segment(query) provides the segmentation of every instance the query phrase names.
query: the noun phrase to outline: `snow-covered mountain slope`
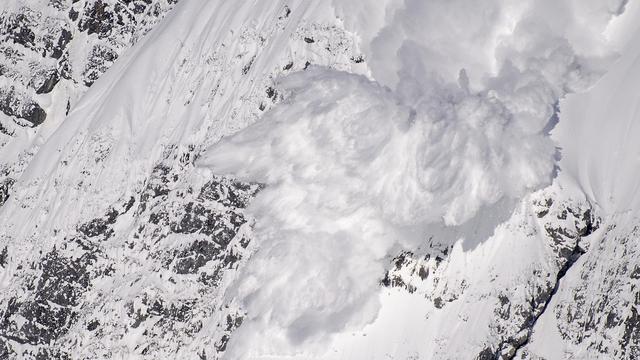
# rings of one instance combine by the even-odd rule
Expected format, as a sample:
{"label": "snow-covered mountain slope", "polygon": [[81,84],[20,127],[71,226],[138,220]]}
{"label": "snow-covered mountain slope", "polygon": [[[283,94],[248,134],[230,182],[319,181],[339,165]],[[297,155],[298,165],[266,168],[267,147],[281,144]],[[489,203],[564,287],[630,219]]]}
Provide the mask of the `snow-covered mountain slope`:
{"label": "snow-covered mountain slope", "polygon": [[62,87],[80,87],[80,89],[63,89],[61,98],[67,97],[67,102],[75,102],[77,95],[98,78],[122,52],[143,35],[169,10],[176,1],[78,1],[70,2],[65,1],[13,0],[3,3],[1,16],[3,56],[1,76],[3,80],[1,110],[9,118],[2,118],[6,136],[15,132],[10,130],[17,125],[37,126],[41,124],[52,111],[59,101],[65,105],[63,99],[56,99],[56,105],[44,95],[52,92],[62,79]]}
{"label": "snow-covered mountain slope", "polygon": [[[637,283],[634,169],[637,149],[633,143],[635,99],[623,96],[634,90],[635,46],[624,46],[622,38],[640,39],[640,33],[611,33],[610,19],[635,16],[635,10],[621,15],[625,1],[467,1],[235,1],[183,0],[137,43],[134,35],[100,38],[100,31],[79,30],[78,37],[117,43],[118,60],[87,90],[53,90],[49,108],[66,107],[68,96],[76,98],[66,110],[3,146],[3,161],[18,161],[24,148],[33,152],[12,175],[12,188],[0,213],[0,359],[190,358],[213,359],[476,359],[637,358],[640,354]],[[172,3],[143,3],[163,10],[152,16],[121,25],[114,16],[93,17],[91,28],[142,35]],[[30,2],[39,11],[94,9],[102,2]],[[566,94],[586,90],[609,71],[588,93],[559,103]],[[612,103],[618,110],[606,129],[600,127]],[[104,8],[132,9],[138,2],[115,2]],[[613,62],[617,49],[625,49],[619,62]],[[601,135],[608,141],[590,146]],[[81,84],[83,74],[68,81]]]}
{"label": "snow-covered mountain slope", "polygon": [[273,2],[268,4],[196,1],[178,6],[162,25],[120,58],[113,68],[96,82],[34,158],[2,208],[2,340],[5,357],[113,358],[140,355],[170,357],[212,356],[224,350],[231,331],[241,323],[242,313],[220,300],[221,287],[247,252],[251,239],[242,210],[256,186],[203,175],[192,164],[204,147],[228,133],[249,124],[281,98],[272,83],[275,76],[317,64],[352,71],[366,71],[354,38],[322,4]]}
{"label": "snow-covered mountain slope", "polygon": [[[611,68],[607,75],[598,82],[597,86],[585,93],[570,96],[561,104],[562,120],[554,132],[554,136],[562,147],[561,169],[575,180],[592,202],[609,214],[617,213],[638,212],[640,197],[638,183],[635,179],[637,174],[640,149],[635,143],[635,139],[640,135],[640,125],[637,121],[638,113],[638,97],[636,80],[640,70],[640,47],[637,43],[640,28],[633,23],[616,32],[629,32],[635,35],[624,43],[622,56]],[[630,11],[639,12],[633,7]]]}
{"label": "snow-covered mountain slope", "polygon": [[154,26],[175,4],[175,0],[131,1],[84,0],[79,1],[9,0],[0,4],[0,104],[0,205],[6,201],[12,186],[39,148],[56,129],[89,86],[106,71],[123,51],[128,48]]}
{"label": "snow-covered mountain slope", "polygon": [[[571,357],[576,358],[617,358],[634,359],[640,356],[640,319],[638,315],[640,303],[640,263],[637,249],[639,214],[638,179],[640,148],[636,140],[640,135],[638,120],[638,78],[640,71],[639,27],[626,19],[626,24],[616,24],[616,31],[624,43],[624,53],[600,82],[588,92],[569,96],[561,105],[561,120],[554,134],[563,149],[561,181],[572,182],[587,195],[589,200],[603,217],[603,233],[585,244],[588,250],[567,276],[536,331],[531,348],[533,352],[547,358]],[[628,11],[636,15],[640,13],[640,6],[635,2]]]}

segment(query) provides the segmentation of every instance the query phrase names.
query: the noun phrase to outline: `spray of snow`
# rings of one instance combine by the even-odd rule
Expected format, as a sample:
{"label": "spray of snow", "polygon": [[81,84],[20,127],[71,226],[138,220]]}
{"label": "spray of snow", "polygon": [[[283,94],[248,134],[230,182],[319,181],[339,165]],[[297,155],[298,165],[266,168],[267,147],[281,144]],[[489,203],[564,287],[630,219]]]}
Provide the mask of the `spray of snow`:
{"label": "spray of snow", "polygon": [[[337,332],[358,328],[373,320],[378,312],[377,285],[390,250],[420,241],[420,230],[438,221],[450,226],[464,224],[483,208],[506,197],[515,198],[549,183],[553,175],[555,146],[546,134],[558,100],[567,92],[585,89],[600,76],[602,63],[611,52],[601,34],[610,18],[622,10],[624,2],[571,1],[561,4],[550,1],[429,1],[407,0],[403,3],[387,1],[385,14],[377,14],[372,21],[357,16],[347,25],[366,33],[376,29],[378,34],[365,45],[373,80],[360,76],[318,68],[281,79],[279,85],[286,99],[259,122],[213,146],[199,164],[217,172],[268,185],[247,210],[256,218],[255,232],[258,248],[230,295],[242,301],[248,318],[230,344],[229,358],[296,352],[301,344],[326,349],[322,342]],[[353,3],[336,2],[337,9],[354,13]]]}

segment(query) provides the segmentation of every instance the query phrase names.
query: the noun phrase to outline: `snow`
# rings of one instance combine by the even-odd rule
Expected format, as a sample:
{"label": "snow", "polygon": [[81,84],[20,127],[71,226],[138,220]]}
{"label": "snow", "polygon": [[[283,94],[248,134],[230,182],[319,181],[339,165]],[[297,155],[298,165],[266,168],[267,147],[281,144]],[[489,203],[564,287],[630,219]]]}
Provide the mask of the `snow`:
{"label": "snow", "polygon": [[[593,202],[601,207],[604,212],[609,215],[631,211],[638,212],[640,202],[638,177],[640,169],[640,148],[637,144],[637,140],[640,136],[639,108],[640,96],[637,91],[637,79],[640,74],[640,47],[636,44],[640,30],[636,25],[634,30],[627,25],[626,31],[612,36],[615,40],[619,37],[627,38],[621,58],[612,66],[610,71],[588,92],[569,96],[561,105],[561,120],[553,135],[562,148],[562,159],[559,165],[568,176],[573,177]],[[636,5],[631,11],[638,11]],[[634,34],[630,39],[629,31]]]}
{"label": "snow", "polygon": [[[448,81],[455,81],[461,68],[465,69],[474,87],[485,88],[487,79],[497,75],[508,66],[514,66],[521,71],[542,72],[551,83],[557,79],[549,79],[550,73],[543,68],[546,61],[558,70],[562,70],[562,64],[551,58],[555,49],[571,46],[565,50],[583,57],[608,57],[611,46],[602,33],[612,15],[619,13],[625,1],[568,1],[560,3],[552,0],[532,1],[493,0],[480,3],[471,0],[429,1],[410,0],[406,1],[386,1],[380,7],[386,10],[385,16],[376,14],[366,21],[358,19],[346,22],[359,34],[364,34],[363,38],[373,76],[378,81],[393,88],[414,76],[417,65],[422,64],[428,73],[434,73]],[[357,14],[357,5],[347,1],[336,1],[338,9],[344,7]],[[363,2],[362,8],[372,7]]]}
{"label": "snow", "polygon": [[[399,249],[415,247],[430,228],[463,225],[481,211],[505,199],[518,199],[549,184],[554,174],[556,148],[548,133],[557,103],[566,92],[585,89],[600,76],[613,51],[602,34],[612,16],[620,12],[620,3],[605,7],[589,2],[556,7],[549,3],[474,2],[462,1],[425,3],[409,1],[395,9],[376,37],[362,47],[369,50],[370,79],[319,67],[278,80],[285,100],[256,123],[212,146],[198,164],[214,172],[268,185],[247,209],[256,220],[255,235],[260,245],[228,297],[240,299],[249,317],[230,344],[229,357],[298,353],[301,345],[320,348],[332,334],[357,329],[374,320],[380,310],[377,286],[386,259]],[[370,23],[354,21],[351,26],[377,27]],[[574,21],[567,22],[569,12],[575,15]]]}
{"label": "snow", "polygon": [[[284,334],[274,329],[273,322],[256,324],[249,323],[240,328],[236,342],[247,347],[245,355],[251,359],[348,359],[352,360],[403,359],[466,359],[479,353],[490,339],[496,296],[506,289],[505,295],[511,299],[515,313],[517,301],[528,301],[533,292],[528,282],[533,271],[553,271],[552,255],[538,232],[538,225],[529,203],[542,194],[537,194],[518,205],[510,220],[496,228],[495,233],[471,250],[464,247],[465,238],[455,242],[447,259],[429,275],[428,279],[415,283],[418,289],[413,295],[395,288],[378,290],[373,296],[381,304],[375,320],[358,328],[345,329],[332,335],[332,341],[320,343],[316,340],[302,344],[291,344],[284,340]],[[292,300],[269,294],[276,304],[289,304]],[[441,296],[444,307],[435,307],[433,299]],[[280,267],[281,274],[291,279],[284,262]],[[313,282],[306,282],[307,287],[314,287],[318,277],[313,277]],[[297,292],[294,299],[305,296],[305,292]],[[236,358],[236,353],[227,353],[232,358]],[[263,330],[259,334],[257,340],[255,330]]]}
{"label": "snow", "polygon": [[[553,166],[553,147],[538,135],[527,147],[525,138],[506,126],[499,110],[458,90],[462,99],[457,118],[433,120],[421,110],[417,112],[399,104],[394,95],[363,77],[317,68],[283,79],[280,84],[286,100],[255,124],[215,145],[199,163],[219,174],[230,174],[243,180],[266,183],[267,187],[251,204],[249,211],[257,220],[255,234],[261,245],[243,273],[235,295],[242,299],[252,322],[246,322],[234,339],[249,344],[254,351],[271,351],[287,348],[271,336],[263,342],[250,342],[258,334],[283,332],[275,338],[286,338],[293,346],[303,341],[336,332],[360,327],[373,319],[377,311],[377,286],[388,252],[400,246],[413,247],[421,241],[425,225],[443,220],[449,224],[459,224],[473,216],[480,206],[497,202],[505,192],[513,198],[542,182],[535,174],[547,177]],[[523,148],[504,140],[514,136]]]}
{"label": "snow", "polygon": [[[508,291],[512,302],[526,303],[543,278],[531,278],[534,271],[549,276],[558,271],[553,252],[544,241],[544,225],[531,207],[546,194],[535,191],[550,185],[559,164],[562,176],[571,175],[593,201],[609,213],[639,208],[635,173],[640,157],[633,142],[640,128],[635,124],[637,98],[632,91],[640,49],[632,49],[592,91],[563,102],[560,125],[549,138],[557,104],[568,92],[588,90],[609,66],[620,41],[607,22],[622,10],[623,1],[469,1],[366,1],[238,2],[183,0],[160,26],[129,51],[90,89],[64,121],[45,126],[46,141],[0,212],[1,236],[10,240],[12,259],[2,274],[3,286],[17,272],[17,260],[51,248],[81,224],[103,214],[108,207],[142,191],[154,166],[195,148],[207,150],[194,168],[187,166],[179,192],[216,174],[267,184],[246,210],[255,220],[250,261],[222,282],[220,291],[197,298],[212,308],[237,305],[247,316],[229,344],[226,358],[340,358],[357,359],[408,358],[470,358],[497,341],[491,322],[498,295]],[[142,309],[140,294],[160,292],[172,302],[201,295],[187,280],[169,284],[154,273],[164,267],[143,248],[178,249],[183,238],[175,234],[131,251],[126,247],[144,220],[128,215],[117,224],[117,234],[104,245],[121,281],[96,281],[88,302],[115,318],[100,314],[104,323],[128,319],[121,304],[127,301]],[[419,249],[430,235],[438,237],[451,253],[415,294],[380,288],[379,282],[398,251]],[[113,326],[112,333],[97,341],[78,328],[68,338],[91,347],[74,349],[78,357],[96,349],[125,358],[136,358],[146,331]],[[203,317],[204,330],[180,349],[182,355],[215,341],[223,312]],[[568,180],[547,188],[557,201],[582,200]],[[301,39],[309,32],[328,45],[309,50]],[[262,110],[266,86],[277,88],[280,96]],[[362,49],[366,63],[358,66],[348,60]],[[295,62],[295,73],[282,77],[283,68]],[[291,7],[290,20],[283,20],[284,3]],[[309,58],[317,65],[303,70],[302,64]],[[562,162],[556,163],[557,144],[561,146]],[[605,122],[607,115],[628,121]],[[435,297],[447,303],[442,309],[435,305]],[[366,6],[375,6],[378,10],[369,17]],[[52,241],[39,243],[38,239],[54,236]],[[104,301],[98,290],[111,297]]]}
{"label": "snow", "polygon": [[[604,302],[607,308],[598,311],[623,317],[629,304],[633,303],[626,287],[635,287],[626,283],[628,276],[621,268],[637,268],[637,257],[634,253],[636,246],[626,244],[631,239],[637,239],[637,224],[640,213],[640,201],[638,180],[640,168],[640,146],[637,141],[640,136],[638,82],[640,75],[640,49],[638,42],[640,31],[637,22],[640,6],[637,2],[632,2],[624,15],[613,21],[607,31],[607,36],[621,51],[621,57],[611,65],[608,72],[593,88],[583,93],[569,95],[560,105],[560,121],[552,135],[561,147],[562,158],[558,164],[561,170],[557,181],[584,193],[592,204],[596,205],[606,224],[603,229],[589,237],[585,246],[589,251],[567,275],[560,290],[539,322],[529,348],[533,354],[547,358],[594,358],[593,354],[581,344],[572,343],[567,337],[562,315],[579,311],[578,302],[604,303],[600,297],[614,294],[610,300]],[[620,346],[622,333],[614,327],[603,330],[599,338],[583,330],[584,339],[610,352]],[[628,349],[627,357],[615,352],[612,358],[634,358],[634,349]],[[587,300],[576,301],[576,294],[582,294]]]}
{"label": "snow", "polygon": [[[196,274],[179,274],[167,265],[199,235],[173,234],[158,242],[153,233],[138,234],[138,229],[149,227],[150,208],[142,210],[142,193],[153,179],[150,175],[160,163],[172,170],[171,196],[160,206],[184,211],[186,193],[192,202],[197,200],[192,188],[212,180],[190,163],[208,145],[256,121],[263,111],[279,101],[278,97],[264,95],[276,75],[304,69],[305,61],[352,72],[366,72],[366,66],[351,60],[361,54],[352,34],[344,30],[325,2],[236,2],[192,0],[181,2],[162,23],[122,56],[83,96],[65,119],[46,128],[47,137],[37,140],[45,142],[14,187],[10,199],[0,208],[0,238],[10,255],[0,272],[4,305],[16,294],[28,301],[29,294],[24,294],[24,281],[16,281],[24,265],[40,263],[42,255],[57,249],[72,259],[78,252],[73,240],[82,237],[77,230],[81,225],[103,216],[111,207],[118,208],[133,197],[140,212],[120,216],[110,239],[97,245],[104,256],[98,261],[113,262],[113,277],[95,279],[82,300],[86,306],[61,343],[76,344],[68,348],[73,357],[140,358],[148,342],[162,342],[151,350],[158,357],[192,357],[196,352],[214,354],[223,334],[227,315],[233,313],[234,306],[220,295],[225,289],[224,277],[234,273],[234,269],[222,268],[220,289],[199,281]],[[193,304],[193,317],[162,334],[149,320],[148,331],[129,337],[131,319],[127,307],[148,295],[174,303]],[[98,334],[86,331],[86,323],[95,317],[109,330]],[[237,257],[244,251],[242,228],[229,246]],[[187,326],[199,326],[203,328],[195,338],[185,335]],[[302,38],[310,33],[315,37],[315,44],[308,44]],[[210,260],[212,274],[221,261]],[[140,247],[133,250],[127,245],[133,243]],[[159,232],[171,232],[168,225]],[[174,174],[181,182],[175,186]],[[213,311],[224,307],[227,311]]]}

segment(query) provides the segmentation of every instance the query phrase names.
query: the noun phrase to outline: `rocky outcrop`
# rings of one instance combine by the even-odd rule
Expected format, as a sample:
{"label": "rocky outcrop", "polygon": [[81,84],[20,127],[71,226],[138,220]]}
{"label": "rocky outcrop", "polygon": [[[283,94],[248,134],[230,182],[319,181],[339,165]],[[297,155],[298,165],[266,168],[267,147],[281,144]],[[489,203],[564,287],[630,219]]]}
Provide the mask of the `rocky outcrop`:
{"label": "rocky outcrop", "polygon": [[588,241],[582,241],[600,227],[601,220],[593,214],[593,210],[587,203],[570,200],[557,201],[553,192],[541,191],[528,201],[529,210],[515,227],[516,234],[524,234],[533,241],[540,241],[550,256],[547,264],[541,263],[532,268],[528,267],[530,272],[516,276],[523,284],[515,284],[511,281],[506,282],[507,286],[494,284],[494,288],[483,289],[471,280],[450,280],[451,275],[447,269],[455,259],[451,258],[451,245],[442,245],[439,240],[432,237],[423,245],[419,255],[407,250],[393,259],[392,266],[381,282],[383,286],[403,289],[407,292],[425,297],[437,309],[446,309],[450,303],[461,301],[467,291],[471,291],[470,297],[485,299],[492,306],[492,314],[487,324],[491,337],[486,339],[486,347],[478,351],[476,359],[481,360],[528,358],[529,354],[524,349],[530,340],[539,318],[549,310],[549,304],[558,291],[564,277],[577,261],[588,249]]}
{"label": "rocky outcrop", "polygon": [[636,242],[640,234],[640,229],[636,224],[638,219],[629,219],[629,216],[622,215],[610,220],[600,241],[592,245],[581,259],[581,265],[569,284],[562,288],[562,296],[551,310],[558,323],[558,331],[564,340],[576,348],[584,348],[599,356],[620,359],[637,359],[640,355],[640,325],[638,313],[640,308],[640,262]]}
{"label": "rocky outcrop", "polygon": [[[14,7],[0,8],[0,65],[0,112],[7,116],[0,116],[0,150],[8,141],[29,143],[28,139],[13,139],[22,127],[33,128],[38,127],[50,116],[65,117],[78,99],[116,60],[122,52],[129,48],[156,25],[177,2],[177,0],[85,0],[71,1],[49,0],[49,5],[45,7],[38,1],[25,1]],[[11,188],[38,148],[26,144],[15,149],[27,148],[18,155],[18,162],[7,162],[8,155],[0,161],[0,207],[8,199]],[[56,102],[64,102],[66,109],[56,106],[52,107],[50,98],[62,82],[66,83],[56,96]]]}
{"label": "rocky outcrop", "polygon": [[[15,8],[0,11],[0,51],[5,57],[0,62],[0,111],[12,118],[20,125],[34,127],[45,121],[47,114],[38,95],[51,93],[62,79],[79,86],[78,92],[84,92],[83,87],[92,85],[111,65],[119,55],[153,27],[173,6],[178,0],[129,0],[125,1],[105,0],[92,0],[70,1],[49,0],[49,7],[41,7],[39,2],[28,1]],[[78,94],[64,94],[75,100]]]}
{"label": "rocky outcrop", "polygon": [[[0,312],[0,352],[3,357],[67,359],[72,357],[67,351],[70,329],[81,329],[95,338],[112,339],[143,327],[147,329],[143,335],[146,339],[137,351],[141,354],[156,353],[165,345],[163,338],[172,333],[175,340],[182,342],[203,328],[203,311],[221,313],[221,338],[213,339],[212,350],[224,352],[232,331],[242,323],[242,313],[205,306],[208,298],[202,294],[215,290],[227,270],[234,269],[245,255],[250,239],[246,234],[247,221],[241,211],[262,187],[256,184],[248,184],[217,177],[205,182],[198,188],[181,189],[180,171],[161,163],[153,168],[146,186],[139,195],[115,204],[102,216],[79,224],[74,237],[68,237],[34,262],[17,265],[30,275],[17,278],[25,292],[13,296],[4,302]],[[118,264],[132,260],[114,259],[106,247],[113,236],[128,236],[118,228],[131,221],[132,217],[136,218],[127,249],[133,257],[143,256],[149,270],[133,275],[137,280],[127,286],[134,286],[138,280],[149,277],[151,269],[167,279],[169,284],[190,283],[195,291],[178,299],[170,298],[151,287],[144,289],[132,298],[125,297],[120,300],[97,298],[89,293],[100,292],[100,284],[115,285],[114,277],[129,276]],[[129,323],[117,325],[104,321],[112,318],[116,309],[125,313]],[[106,345],[101,355],[109,358],[112,350]],[[167,247],[166,240],[172,236],[177,242]],[[2,253],[3,259],[8,256],[6,247]],[[206,354],[207,350],[202,349],[200,354]]]}

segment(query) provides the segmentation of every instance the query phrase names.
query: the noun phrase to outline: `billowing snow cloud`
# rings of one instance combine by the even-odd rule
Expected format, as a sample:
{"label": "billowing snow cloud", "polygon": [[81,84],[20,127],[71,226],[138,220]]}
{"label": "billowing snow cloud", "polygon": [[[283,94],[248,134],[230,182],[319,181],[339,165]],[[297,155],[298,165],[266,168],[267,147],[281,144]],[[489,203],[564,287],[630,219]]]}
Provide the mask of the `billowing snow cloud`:
{"label": "billowing snow cloud", "polygon": [[[609,19],[622,9],[623,2],[570,1],[560,4],[550,1],[498,1],[480,2],[469,0],[426,1],[410,0],[385,4],[386,14],[376,14],[374,21],[356,17],[346,26],[377,31],[377,37],[364,38],[372,79],[317,67],[279,80],[286,100],[264,116],[261,121],[212,147],[200,163],[217,173],[268,184],[247,210],[256,218],[255,235],[259,246],[230,295],[242,301],[248,318],[230,344],[230,358],[273,352],[294,352],[299,343],[320,343],[334,332],[357,328],[373,320],[377,313],[377,285],[390,250],[420,241],[420,230],[434,221],[456,226],[475,216],[479,210],[506,197],[517,198],[550,182],[553,173],[555,146],[546,134],[556,103],[565,93],[585,88],[601,75],[599,63],[612,53],[601,35]],[[337,2],[339,9],[356,5]]]}

